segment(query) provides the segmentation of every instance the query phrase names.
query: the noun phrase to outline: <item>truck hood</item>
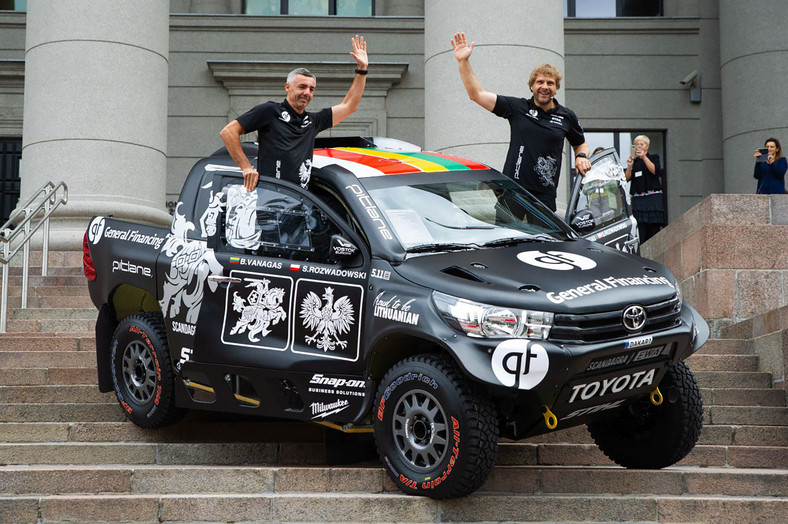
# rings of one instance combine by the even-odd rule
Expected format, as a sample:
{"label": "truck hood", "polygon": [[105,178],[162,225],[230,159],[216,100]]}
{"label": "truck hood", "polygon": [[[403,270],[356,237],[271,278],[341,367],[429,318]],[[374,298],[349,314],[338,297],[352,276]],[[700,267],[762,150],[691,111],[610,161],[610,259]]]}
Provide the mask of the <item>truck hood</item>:
{"label": "truck hood", "polygon": [[584,240],[574,240],[554,243],[522,243],[514,246],[432,254],[411,258],[394,268],[402,277],[422,286],[455,296],[494,305],[551,311],[579,313],[617,309],[634,303],[649,304],[671,299],[676,296],[676,280],[662,264]]}

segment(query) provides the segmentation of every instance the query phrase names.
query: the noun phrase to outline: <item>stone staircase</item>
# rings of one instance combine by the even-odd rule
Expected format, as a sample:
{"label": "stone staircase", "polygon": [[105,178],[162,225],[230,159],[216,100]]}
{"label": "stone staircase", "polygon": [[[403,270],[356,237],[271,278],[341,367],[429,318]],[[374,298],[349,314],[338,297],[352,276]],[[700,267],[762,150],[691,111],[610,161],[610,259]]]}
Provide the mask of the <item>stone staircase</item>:
{"label": "stone staircase", "polygon": [[96,386],[94,325],[96,312],[91,308],[81,270],[81,253],[51,253],[49,277],[30,277],[30,303],[36,309],[18,310],[21,277],[14,275],[8,288],[14,300],[6,334],[0,334],[0,522],[176,522],[285,521],[422,522],[491,521],[784,522],[788,511],[788,409],[785,389],[773,388],[773,374],[763,371],[757,349],[761,336],[733,323],[688,360],[703,390],[705,424],[698,446],[679,464],[661,471],[627,470],[613,465],[594,444],[583,426],[519,442],[501,442],[497,465],[481,490],[464,499],[445,501],[406,496],[397,491],[376,459],[349,465],[333,465],[325,440],[335,441],[337,433],[310,424],[193,412],[178,424],[157,430],[143,430],[126,421],[112,393],[100,394]]}

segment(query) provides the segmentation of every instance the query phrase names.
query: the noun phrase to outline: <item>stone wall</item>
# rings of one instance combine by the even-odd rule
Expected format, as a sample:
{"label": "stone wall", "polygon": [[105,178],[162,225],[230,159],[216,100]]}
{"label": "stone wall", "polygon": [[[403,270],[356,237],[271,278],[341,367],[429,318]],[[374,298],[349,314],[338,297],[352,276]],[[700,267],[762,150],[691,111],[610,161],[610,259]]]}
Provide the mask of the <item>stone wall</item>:
{"label": "stone wall", "polygon": [[685,298],[708,322],[713,336],[751,340],[754,352],[759,356],[761,370],[771,372],[776,386],[785,387],[788,338],[788,195],[770,195],[714,194],[707,197],[642,246],[641,255],[666,265],[678,279]]}

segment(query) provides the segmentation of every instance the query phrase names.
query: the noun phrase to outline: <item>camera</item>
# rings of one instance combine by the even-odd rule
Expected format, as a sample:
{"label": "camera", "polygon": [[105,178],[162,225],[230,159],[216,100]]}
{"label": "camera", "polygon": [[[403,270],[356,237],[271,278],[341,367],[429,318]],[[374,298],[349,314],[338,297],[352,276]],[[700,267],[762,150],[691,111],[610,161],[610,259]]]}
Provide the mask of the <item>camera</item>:
{"label": "camera", "polygon": [[685,78],[680,81],[681,86],[693,86],[697,78],[698,74],[697,70],[694,70],[688,74]]}

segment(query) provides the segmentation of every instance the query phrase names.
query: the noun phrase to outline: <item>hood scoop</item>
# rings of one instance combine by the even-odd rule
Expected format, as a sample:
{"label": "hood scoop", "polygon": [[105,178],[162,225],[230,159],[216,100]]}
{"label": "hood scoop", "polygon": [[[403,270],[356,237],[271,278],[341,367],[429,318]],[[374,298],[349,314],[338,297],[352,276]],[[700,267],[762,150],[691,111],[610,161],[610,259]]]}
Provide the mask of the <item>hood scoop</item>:
{"label": "hood scoop", "polygon": [[440,270],[445,274],[470,281],[480,283],[488,283],[473,272],[461,267],[454,265]]}

